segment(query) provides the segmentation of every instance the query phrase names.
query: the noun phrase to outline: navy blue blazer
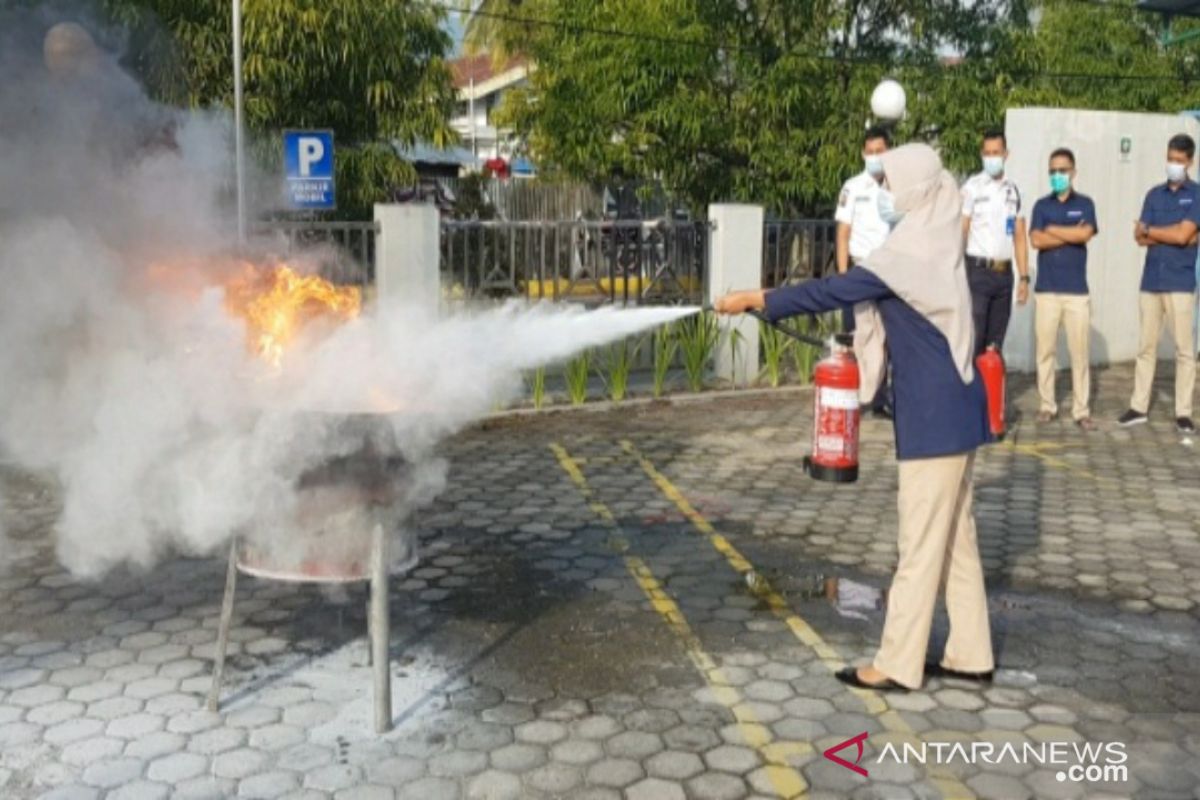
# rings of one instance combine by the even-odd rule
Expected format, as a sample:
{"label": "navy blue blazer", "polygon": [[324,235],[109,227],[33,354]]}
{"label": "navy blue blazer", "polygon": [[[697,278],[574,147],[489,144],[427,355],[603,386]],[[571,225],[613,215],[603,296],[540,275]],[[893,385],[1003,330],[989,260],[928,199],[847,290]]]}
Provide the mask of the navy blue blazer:
{"label": "navy blue blazer", "polygon": [[985,391],[978,372],[969,384],[963,382],[955,365],[948,341],[926,318],[893,293],[883,281],[867,268],[855,268],[845,273],[767,291],[765,314],[773,321],[799,314],[831,311],[863,301],[875,301],[882,317],[892,366],[893,402],[897,459],[902,460],[928,458],[969,452],[992,440],[989,427]]}

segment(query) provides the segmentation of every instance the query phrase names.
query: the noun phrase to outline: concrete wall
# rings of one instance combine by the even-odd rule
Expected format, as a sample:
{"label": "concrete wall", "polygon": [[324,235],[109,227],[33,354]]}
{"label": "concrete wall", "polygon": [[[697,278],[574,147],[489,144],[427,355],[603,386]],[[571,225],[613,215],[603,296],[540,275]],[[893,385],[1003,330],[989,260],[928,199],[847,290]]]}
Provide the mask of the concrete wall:
{"label": "concrete wall", "polygon": [[[1091,362],[1098,363],[1130,360],[1136,356],[1138,333],[1138,291],[1145,251],[1133,242],[1132,231],[1148,188],[1165,180],[1166,143],[1174,133],[1187,133],[1200,140],[1200,124],[1192,116],[1090,111],[1049,108],[1009,109],[1005,127],[1010,153],[1007,171],[1022,191],[1026,220],[1036,199],[1049,193],[1047,170],[1049,153],[1061,145],[1073,149],[1077,160],[1076,188],[1096,202],[1099,233],[1090,243],[1088,269],[1092,308]],[[1013,370],[1034,369],[1033,299],[1024,307],[1015,307],[1005,347],[1006,359]],[[1067,365],[1065,345],[1060,335],[1059,364]],[[1030,250],[1031,274],[1036,272],[1036,251]],[[1122,154],[1122,139],[1129,139],[1129,153]],[[1165,357],[1169,350],[1165,342],[1159,354]]]}
{"label": "concrete wall", "polygon": [[[730,290],[761,289],[764,222],[764,207],[745,204],[713,204],[708,207],[708,219],[712,226],[709,239],[709,295],[706,301],[710,304]],[[724,339],[716,352],[714,368],[717,377],[740,386],[746,385],[757,376],[759,360],[758,321],[746,314],[723,321],[728,336],[731,330],[739,331],[742,337],[735,360],[729,344]]]}

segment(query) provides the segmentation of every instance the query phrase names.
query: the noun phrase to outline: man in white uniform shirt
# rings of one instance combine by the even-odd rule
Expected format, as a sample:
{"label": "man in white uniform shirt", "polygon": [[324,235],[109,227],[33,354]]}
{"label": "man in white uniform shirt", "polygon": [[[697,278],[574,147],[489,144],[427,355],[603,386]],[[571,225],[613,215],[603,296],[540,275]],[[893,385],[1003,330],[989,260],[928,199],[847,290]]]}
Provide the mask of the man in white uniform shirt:
{"label": "man in white uniform shirt", "polygon": [[883,175],[880,156],[891,147],[890,135],[883,128],[870,128],[865,132],[862,153],[865,170],[844,182],[839,198],[835,219],[837,223],[836,244],[836,265],[839,273],[844,273],[853,265],[859,263],[883,243],[890,229],[880,216],[878,208],[878,196]]}
{"label": "man in white uniform shirt", "polygon": [[1005,175],[1005,162],[1008,155],[1005,136],[1002,130],[989,130],[984,134],[981,152],[983,171],[969,178],[962,187],[963,211],[963,233],[966,244],[966,266],[973,304],[977,354],[988,348],[1001,350],[1010,318],[1014,281],[1014,263],[1018,277],[1017,302],[1022,305],[1028,300],[1029,284],[1026,221],[1022,213],[1021,196],[1016,184]]}
{"label": "man in white uniform shirt", "polygon": [[[891,148],[891,136],[885,128],[873,127],[865,131],[862,152],[864,170],[845,182],[841,190],[835,215],[836,227],[836,264],[839,275],[860,263],[883,243],[890,231],[890,225],[880,217],[878,202],[883,172],[880,157]],[[889,416],[888,387],[885,380],[872,404],[875,414],[882,416]],[[854,329],[853,307],[845,307],[842,312],[844,330],[848,332]]]}

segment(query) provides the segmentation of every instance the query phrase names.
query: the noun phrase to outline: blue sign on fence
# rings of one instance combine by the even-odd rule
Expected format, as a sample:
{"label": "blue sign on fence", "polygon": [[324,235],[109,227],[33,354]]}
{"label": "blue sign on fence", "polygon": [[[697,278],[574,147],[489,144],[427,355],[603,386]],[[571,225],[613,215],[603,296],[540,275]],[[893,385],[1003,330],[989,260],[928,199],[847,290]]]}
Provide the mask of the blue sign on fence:
{"label": "blue sign on fence", "polygon": [[335,209],[334,154],[333,132],[329,130],[286,130],[283,135],[285,173],[288,197],[293,208],[300,209]]}

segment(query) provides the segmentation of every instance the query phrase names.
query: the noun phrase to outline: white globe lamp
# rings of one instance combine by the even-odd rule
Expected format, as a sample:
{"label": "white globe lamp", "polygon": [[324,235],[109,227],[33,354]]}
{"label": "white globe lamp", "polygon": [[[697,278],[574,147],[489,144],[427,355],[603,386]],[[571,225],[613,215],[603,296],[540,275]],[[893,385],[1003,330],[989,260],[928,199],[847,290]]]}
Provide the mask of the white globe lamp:
{"label": "white globe lamp", "polygon": [[881,121],[894,122],[900,120],[904,117],[906,108],[906,93],[901,84],[892,79],[885,79],[878,84],[871,95],[871,109],[874,116]]}

